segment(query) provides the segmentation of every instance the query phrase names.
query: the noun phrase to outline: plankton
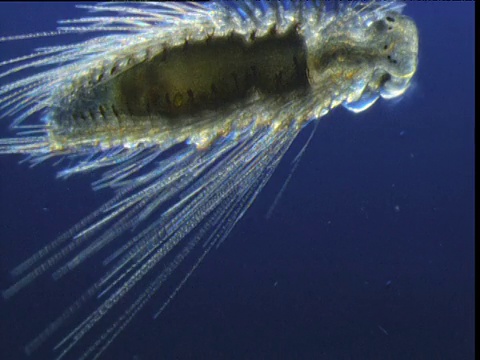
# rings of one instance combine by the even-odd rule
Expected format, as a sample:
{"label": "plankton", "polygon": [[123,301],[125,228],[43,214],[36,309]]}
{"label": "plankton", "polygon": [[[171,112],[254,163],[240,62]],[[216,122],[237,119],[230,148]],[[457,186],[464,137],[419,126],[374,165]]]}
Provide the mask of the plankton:
{"label": "plankton", "polygon": [[[48,161],[61,168],[57,177],[64,179],[76,174],[93,172],[99,176],[92,184],[94,190],[109,189],[114,192],[112,198],[11,271],[13,282],[2,293],[7,300],[43,275],[50,274],[57,281],[92,259],[98,259],[103,266],[97,280],[24,348],[29,355],[52,337],[59,340],[53,351],[57,359],[78,355],[82,359],[99,357],[152,298],[162,299],[155,318],[165,309],[207,255],[224,241],[270,178],[284,155],[301,130],[340,104],[354,113],[365,110],[379,98],[390,99],[402,95],[408,88],[417,66],[418,36],[414,21],[401,13],[404,4],[392,1],[340,3],[333,7],[322,1],[257,1],[213,2],[108,3],[76,6],[91,12],[87,17],[60,21],[56,31],[0,37],[0,43],[64,35],[93,35],[80,42],[38,48],[31,54],[0,62],[0,105],[3,117],[11,119],[14,137],[0,139],[0,154],[25,154],[32,165]],[[166,286],[174,272],[181,273],[175,284]],[[311,135],[293,163],[295,167],[310,141]],[[84,316],[81,310],[93,303],[92,310]],[[93,329],[101,336],[91,336]]]}

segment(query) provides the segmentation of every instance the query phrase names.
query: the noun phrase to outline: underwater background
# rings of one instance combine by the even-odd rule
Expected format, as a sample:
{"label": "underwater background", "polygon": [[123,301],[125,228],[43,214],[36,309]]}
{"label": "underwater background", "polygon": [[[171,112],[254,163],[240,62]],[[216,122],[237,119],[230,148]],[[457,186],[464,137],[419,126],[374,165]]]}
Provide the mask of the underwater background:
{"label": "underwater background", "polygon": [[[308,136],[311,125],[300,134],[267,186],[221,247],[210,254],[159,318],[152,321],[152,316],[162,304],[153,299],[109,349],[104,358],[124,359],[474,359],[474,2],[409,2],[404,12],[416,21],[419,31],[419,65],[412,88],[398,101],[381,100],[365,112],[355,115],[339,107],[320,120],[316,133],[277,207],[267,220],[266,215],[291,168],[290,164]],[[55,170],[50,161],[30,170],[27,163],[19,165],[20,156],[1,156],[0,161],[0,289],[8,285],[10,269],[110,198],[109,191],[94,192],[89,188],[96,174],[75,176],[65,181],[55,180]],[[36,282],[8,301],[0,300],[0,359],[24,359],[22,347],[62,311],[101,271],[93,267],[73,272],[56,284],[48,279]],[[56,20],[80,16],[85,13],[69,3],[1,3],[0,8],[0,36],[52,30]],[[0,61],[28,53],[33,41],[0,43]],[[30,359],[53,359],[50,341]],[[8,119],[1,119],[0,132],[8,137]],[[45,39],[45,44],[62,42],[61,38]]]}

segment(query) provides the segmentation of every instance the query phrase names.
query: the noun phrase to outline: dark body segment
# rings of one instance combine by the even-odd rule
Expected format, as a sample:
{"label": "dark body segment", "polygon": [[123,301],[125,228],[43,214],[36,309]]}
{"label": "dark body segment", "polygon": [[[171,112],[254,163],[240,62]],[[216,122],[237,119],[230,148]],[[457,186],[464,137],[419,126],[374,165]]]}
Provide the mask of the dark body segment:
{"label": "dark body segment", "polygon": [[[134,123],[146,119],[168,126],[181,126],[192,121],[198,114],[208,110],[218,110],[242,101],[254,90],[267,94],[280,94],[308,86],[305,46],[303,40],[294,27],[282,35],[272,32],[256,39],[253,33],[249,42],[233,32],[228,38],[211,37],[201,42],[186,42],[182,45],[164,50],[150,59],[140,63],[104,81],[92,86],[85,86],[64,109],[69,109],[69,113],[58,113],[55,120],[57,127],[69,132],[75,132],[91,125],[97,127],[104,123],[116,122],[120,124],[127,120]],[[105,71],[114,73],[117,69],[113,68]]]}

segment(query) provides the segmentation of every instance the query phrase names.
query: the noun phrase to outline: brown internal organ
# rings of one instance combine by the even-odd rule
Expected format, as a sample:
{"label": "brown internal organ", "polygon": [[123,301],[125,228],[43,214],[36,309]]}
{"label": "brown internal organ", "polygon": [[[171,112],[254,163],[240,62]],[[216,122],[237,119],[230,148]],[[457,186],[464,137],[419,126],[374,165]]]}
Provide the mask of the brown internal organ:
{"label": "brown internal organ", "polygon": [[245,98],[252,88],[266,94],[283,93],[307,86],[306,56],[303,41],[293,28],[282,36],[272,33],[247,42],[240,36],[233,34],[226,38],[212,38],[201,42],[191,43],[165,50],[151,59],[138,64],[110,80],[109,86],[110,100],[120,115],[137,116],[163,115],[170,119],[187,114],[191,115],[204,110],[214,110]]}

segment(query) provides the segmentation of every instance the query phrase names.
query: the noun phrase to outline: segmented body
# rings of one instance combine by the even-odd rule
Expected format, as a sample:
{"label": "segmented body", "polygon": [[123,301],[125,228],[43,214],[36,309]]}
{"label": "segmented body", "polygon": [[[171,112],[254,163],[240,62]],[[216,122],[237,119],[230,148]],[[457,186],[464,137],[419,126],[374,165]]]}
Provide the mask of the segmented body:
{"label": "segmented body", "polygon": [[[140,144],[160,144],[173,139],[178,142],[193,138],[202,132],[209,139],[227,135],[234,126],[238,131],[252,124],[254,114],[259,112],[256,106],[264,100],[275,102],[280,106],[292,97],[297,98],[308,90],[305,44],[293,25],[283,33],[278,35],[274,29],[258,38],[253,31],[248,40],[232,31],[227,36],[210,35],[200,40],[185,40],[182,44],[162,48],[158,54],[148,48],[149,57],[137,63],[130,59],[125,60],[128,68],[122,72],[116,65],[102,66],[107,68],[108,78],[104,72],[86,75],[66,86],[59,98],[63,100],[59,108],[51,113],[52,137],[59,147],[68,148],[81,143],[91,145],[101,141],[105,147],[118,143],[133,146]],[[272,115],[268,114],[264,119],[257,119],[255,125],[271,125]],[[75,96],[64,96],[71,93]]]}
{"label": "segmented body", "polygon": [[[401,95],[408,87],[417,65],[418,39],[414,21],[400,14],[402,6],[396,2],[364,3],[341,7],[339,11],[327,11],[324,2],[284,2],[246,1],[235,3],[162,3],[104,4],[84,7],[94,12],[109,12],[114,14],[66,21],[56,33],[0,38],[2,42],[65,33],[101,32],[100,36],[77,44],[43,48],[31,55],[1,63],[7,69],[0,76],[6,78],[34,66],[45,67],[44,71],[3,85],[0,89],[0,104],[7,115],[14,116],[13,128],[20,132],[17,137],[0,140],[0,153],[25,153],[34,164],[53,157],[64,156],[74,163],[58,173],[63,176],[105,168],[94,189],[108,187],[116,190],[113,198],[12,271],[17,281],[2,293],[8,299],[42,274],[52,271],[54,278],[60,278],[109,245],[114,247],[105,262],[105,273],[25,348],[30,354],[76,314],[81,305],[97,295],[100,303],[90,315],[64,336],[58,347],[58,359],[66,356],[112,308],[123,306],[121,314],[83,354],[82,358],[99,356],[186,258],[193,253],[189,268],[173,291],[165,297],[161,312],[209,252],[223,241],[254,200],[303,126],[341,104],[353,111],[366,110],[379,96],[389,98]],[[130,305],[119,303],[135,286],[137,297]],[[153,270],[158,274],[153,280],[144,278]],[[129,239],[123,235],[129,230],[135,230]]]}

